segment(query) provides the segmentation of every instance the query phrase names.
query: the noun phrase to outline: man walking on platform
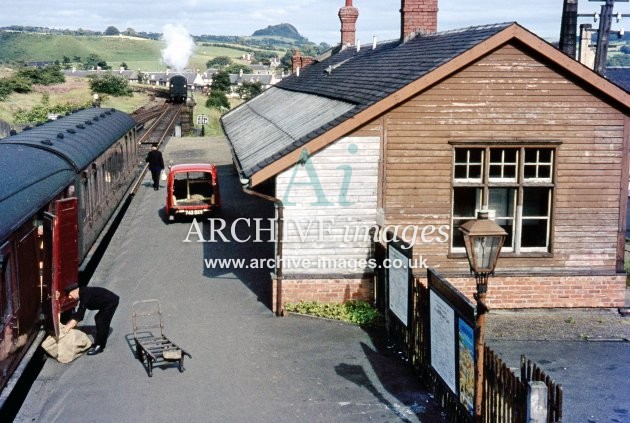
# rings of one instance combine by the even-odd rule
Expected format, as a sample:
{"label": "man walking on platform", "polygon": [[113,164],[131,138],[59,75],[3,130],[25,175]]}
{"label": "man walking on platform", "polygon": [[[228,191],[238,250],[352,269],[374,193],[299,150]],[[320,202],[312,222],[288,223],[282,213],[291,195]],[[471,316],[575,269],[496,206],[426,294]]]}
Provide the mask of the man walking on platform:
{"label": "man walking on platform", "polygon": [[77,326],[78,322],[83,320],[86,310],[99,310],[95,316],[96,332],[93,346],[87,351],[87,355],[93,355],[101,353],[105,348],[109,333],[110,325],[112,319],[119,302],[119,296],[110,291],[101,287],[79,287],[77,283],[66,287],[66,293],[71,299],[79,300],[79,304],[77,310],[73,313],[71,318],[64,327],[62,331],[66,332]]}
{"label": "man walking on platform", "polygon": [[149,169],[152,175],[153,185],[154,190],[158,190],[159,188],[160,175],[165,166],[164,167],[164,163],[162,153],[158,149],[156,144],[153,144],[152,148],[147,155],[145,160],[149,165]]}

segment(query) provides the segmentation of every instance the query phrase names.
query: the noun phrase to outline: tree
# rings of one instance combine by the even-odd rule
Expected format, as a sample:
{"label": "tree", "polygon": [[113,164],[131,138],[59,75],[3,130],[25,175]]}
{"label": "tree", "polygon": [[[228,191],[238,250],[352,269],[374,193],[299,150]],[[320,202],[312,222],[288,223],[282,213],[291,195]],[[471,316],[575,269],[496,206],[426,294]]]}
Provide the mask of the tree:
{"label": "tree", "polygon": [[285,70],[291,70],[292,68],[292,58],[295,53],[295,49],[288,49],[284,56],[281,59],[281,67]]}
{"label": "tree", "polygon": [[622,67],[626,67],[630,66],[630,55],[624,54],[622,55],[615,55],[608,58],[607,62],[607,66],[616,67],[614,66]]}
{"label": "tree", "polygon": [[121,68],[125,70],[128,70],[128,65],[124,62],[123,61],[120,65],[120,69]]}
{"label": "tree", "polygon": [[92,91],[99,93],[109,94],[113,96],[131,96],[132,94],[131,90],[128,85],[128,80],[121,76],[113,74],[110,72],[99,75],[89,75],[90,80],[89,84]]}
{"label": "tree", "polygon": [[88,57],[84,63],[84,69],[88,70],[100,68],[105,70],[110,68],[109,67],[106,62],[106,61],[96,54],[92,53]]}
{"label": "tree", "polygon": [[225,109],[229,109],[230,105],[229,106],[229,101],[224,91],[218,91],[212,90],[206,102],[206,107],[210,108]]}
{"label": "tree", "polygon": [[223,71],[228,73],[229,74],[238,74],[242,70],[244,74],[252,74],[253,70],[248,66],[247,65],[239,64],[234,63],[224,68]]}
{"label": "tree", "polygon": [[225,66],[232,64],[232,59],[227,56],[217,56],[206,63],[207,68],[215,68],[215,67],[219,69],[223,68]]}
{"label": "tree", "polygon": [[42,104],[36,105],[31,109],[27,110],[19,108],[14,114],[14,120],[18,123],[24,123],[47,122],[49,114],[65,115],[78,107],[83,108],[88,107],[88,103],[80,105],[71,103],[50,105],[43,99]]}
{"label": "tree", "polygon": [[8,80],[8,85],[13,92],[22,93],[28,93],[32,91],[32,82],[26,78],[18,75],[13,77]]}
{"label": "tree", "polygon": [[120,34],[120,32],[117,28],[113,26],[108,26],[110,27],[107,27],[104,33],[104,35],[111,36],[115,36]]}
{"label": "tree", "polygon": [[226,71],[221,71],[213,74],[211,86],[212,91],[217,91],[228,92],[230,89],[230,80],[229,75]]}
{"label": "tree", "polygon": [[65,77],[61,71],[61,67],[57,65],[50,65],[42,68],[24,67],[18,70],[17,76],[26,80],[33,84],[50,85],[59,84],[65,82]]}
{"label": "tree", "polygon": [[244,82],[239,88],[238,86],[237,92],[241,98],[245,100],[249,100],[262,92],[262,86],[259,80],[255,82]]}
{"label": "tree", "polygon": [[7,99],[13,91],[13,89],[11,85],[10,78],[1,78],[0,81],[0,101],[3,101]]}

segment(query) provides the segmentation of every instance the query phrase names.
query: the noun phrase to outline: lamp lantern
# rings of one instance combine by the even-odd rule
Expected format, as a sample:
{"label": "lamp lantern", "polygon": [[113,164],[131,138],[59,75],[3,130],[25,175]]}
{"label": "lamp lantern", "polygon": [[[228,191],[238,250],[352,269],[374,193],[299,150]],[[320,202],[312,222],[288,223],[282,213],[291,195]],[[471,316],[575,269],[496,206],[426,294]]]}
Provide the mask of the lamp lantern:
{"label": "lamp lantern", "polygon": [[474,297],[477,303],[476,329],[477,331],[475,343],[475,395],[474,402],[475,422],[481,422],[483,415],[482,409],[483,401],[484,361],[484,347],[485,315],[488,310],[485,300],[488,284],[488,276],[494,273],[500,251],[508,235],[506,231],[492,220],[488,218],[490,213],[486,210],[478,212],[477,219],[468,221],[461,225],[459,229],[463,235],[466,252],[471,271],[475,276],[477,289]]}

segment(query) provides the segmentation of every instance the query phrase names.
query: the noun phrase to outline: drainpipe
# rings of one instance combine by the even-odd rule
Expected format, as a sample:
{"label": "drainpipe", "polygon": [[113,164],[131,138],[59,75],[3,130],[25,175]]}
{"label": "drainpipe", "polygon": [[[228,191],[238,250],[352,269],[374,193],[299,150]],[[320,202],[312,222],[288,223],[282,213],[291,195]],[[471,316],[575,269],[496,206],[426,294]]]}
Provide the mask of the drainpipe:
{"label": "drainpipe", "polygon": [[240,180],[243,184],[243,192],[249,195],[255,196],[267,201],[273,202],[276,210],[277,222],[277,238],[276,265],[276,270],[275,274],[276,280],[275,288],[272,291],[272,297],[275,297],[275,303],[272,299],[272,308],[275,308],[274,312],[278,316],[285,316],[282,295],[282,281],[283,277],[282,272],[282,259],[283,219],[283,213],[284,207],[282,201],[275,197],[260,193],[249,188],[249,180]]}

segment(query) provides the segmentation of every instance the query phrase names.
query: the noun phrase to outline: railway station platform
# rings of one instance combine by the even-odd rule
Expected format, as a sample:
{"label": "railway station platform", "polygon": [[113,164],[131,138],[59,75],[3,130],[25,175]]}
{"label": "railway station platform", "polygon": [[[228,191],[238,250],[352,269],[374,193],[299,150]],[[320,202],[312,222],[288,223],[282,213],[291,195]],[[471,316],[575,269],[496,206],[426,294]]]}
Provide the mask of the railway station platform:
{"label": "railway station platform", "polygon": [[[274,244],[223,242],[210,243],[185,242],[191,229],[190,220],[166,224],[163,218],[165,190],[154,191],[147,173],[88,285],[106,287],[120,296],[120,303],[112,322],[112,330],[105,352],[94,356],[83,356],[66,365],[48,358],[15,419],[20,422],[101,422],[124,421],[159,422],[183,421],[188,422],[444,422],[436,405],[407,367],[387,346],[382,335],[345,323],[305,317],[276,318],[271,311],[270,276],[268,270],[240,268],[207,268],[203,259],[272,257]],[[165,161],[174,163],[211,162],[218,165],[222,200],[221,215],[228,223],[242,217],[273,217],[273,206],[261,199],[244,194],[232,165],[228,145],[222,138],[170,138],[164,150]],[[157,298],[162,305],[165,335],[192,355],[184,361],[185,371],[181,374],[176,366],[157,367],[150,378],[142,363],[135,358],[131,311],[134,301]],[[88,312],[80,327],[90,334],[94,327],[94,313]]]}

